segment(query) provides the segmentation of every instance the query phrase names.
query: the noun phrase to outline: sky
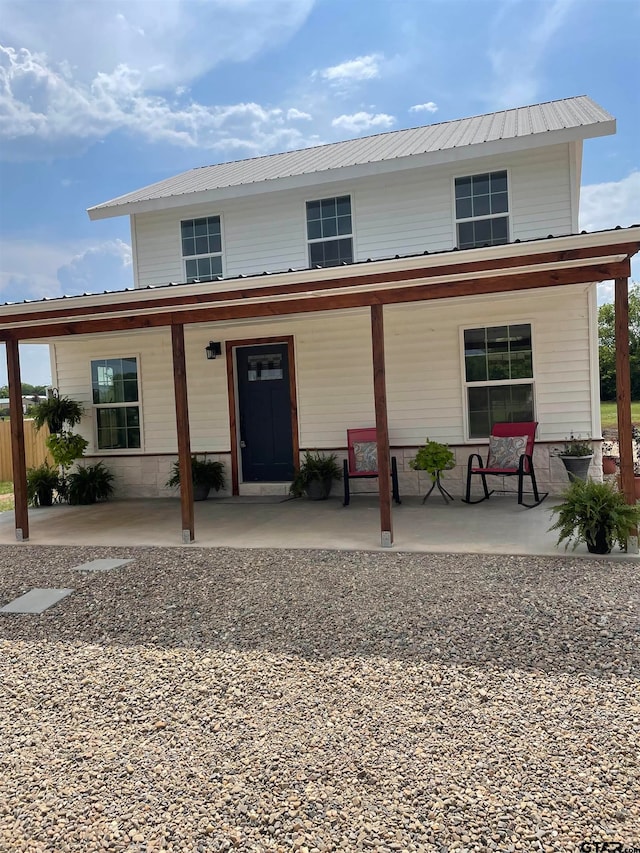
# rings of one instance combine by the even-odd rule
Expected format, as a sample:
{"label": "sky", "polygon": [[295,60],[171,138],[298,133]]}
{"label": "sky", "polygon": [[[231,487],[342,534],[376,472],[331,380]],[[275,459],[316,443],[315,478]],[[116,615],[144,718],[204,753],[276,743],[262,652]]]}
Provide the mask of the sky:
{"label": "sky", "polygon": [[[581,228],[592,230],[640,223],[640,2],[636,0],[16,0],[0,0],[0,303],[132,287],[129,217],[89,222],[86,208],[194,167],[484,113],[515,106],[587,94],[617,118],[617,135],[585,141],[581,198]],[[22,380],[34,384],[50,382],[47,348],[26,345],[21,348]],[[602,285],[599,301],[611,300],[612,285]],[[0,353],[0,384],[6,384],[6,359]],[[631,277],[640,281],[640,264],[636,258]]]}

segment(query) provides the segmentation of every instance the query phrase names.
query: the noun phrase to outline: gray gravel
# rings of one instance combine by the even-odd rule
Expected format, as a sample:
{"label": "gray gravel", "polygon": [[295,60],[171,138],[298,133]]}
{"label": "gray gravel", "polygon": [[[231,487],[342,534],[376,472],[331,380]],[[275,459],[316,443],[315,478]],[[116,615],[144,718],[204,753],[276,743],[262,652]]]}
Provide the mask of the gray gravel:
{"label": "gray gravel", "polygon": [[[41,615],[0,616],[0,851],[106,851],[207,851],[573,851],[584,841],[613,840],[640,847],[640,671],[639,628],[640,578],[637,561],[348,552],[37,547],[25,545],[0,548],[0,606],[35,586],[72,587],[75,593]],[[72,567],[95,558],[134,557],[134,563],[108,572],[76,572]]]}

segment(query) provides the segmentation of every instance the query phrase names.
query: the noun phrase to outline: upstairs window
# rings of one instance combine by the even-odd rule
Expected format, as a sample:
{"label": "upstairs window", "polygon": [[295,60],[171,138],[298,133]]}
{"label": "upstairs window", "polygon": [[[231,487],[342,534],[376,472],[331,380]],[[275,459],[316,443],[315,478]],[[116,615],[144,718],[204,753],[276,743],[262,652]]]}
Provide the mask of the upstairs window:
{"label": "upstairs window", "polygon": [[531,324],[516,324],[491,327],[464,329],[464,364],[468,419],[468,438],[484,438],[490,435],[491,426],[497,422],[522,422],[534,420],[534,396],[532,342]]}
{"label": "upstairs window", "polygon": [[181,222],[182,255],[185,263],[185,278],[188,283],[199,281],[208,281],[222,276],[222,247],[221,224],[219,215],[210,217],[185,220]]}
{"label": "upstairs window", "polygon": [[141,440],[138,371],[137,358],[114,358],[94,360],[91,363],[92,385],[92,397],[96,415],[97,447],[101,450],[124,450],[141,448]]}
{"label": "upstairs window", "polygon": [[353,262],[353,247],[351,201],[350,196],[343,196],[307,202],[306,206],[307,226],[307,235],[309,247],[309,266],[331,267]]}
{"label": "upstairs window", "polygon": [[455,179],[455,203],[456,209],[457,243],[459,249],[506,244],[509,240],[507,176],[507,171],[498,171]]}

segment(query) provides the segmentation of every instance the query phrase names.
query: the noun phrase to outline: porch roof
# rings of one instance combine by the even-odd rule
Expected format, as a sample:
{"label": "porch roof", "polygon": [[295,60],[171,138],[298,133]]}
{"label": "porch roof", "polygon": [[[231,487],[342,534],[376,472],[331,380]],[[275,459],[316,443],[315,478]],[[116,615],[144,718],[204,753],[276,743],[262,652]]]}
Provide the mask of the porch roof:
{"label": "porch roof", "polygon": [[0,305],[0,340],[40,340],[67,335],[106,332],[235,319],[252,318],[504,292],[579,283],[588,283],[630,276],[630,258],[640,250],[640,224],[631,227],[464,250],[456,250],[367,261],[339,267],[295,270],[195,284],[175,284],[13,304]]}

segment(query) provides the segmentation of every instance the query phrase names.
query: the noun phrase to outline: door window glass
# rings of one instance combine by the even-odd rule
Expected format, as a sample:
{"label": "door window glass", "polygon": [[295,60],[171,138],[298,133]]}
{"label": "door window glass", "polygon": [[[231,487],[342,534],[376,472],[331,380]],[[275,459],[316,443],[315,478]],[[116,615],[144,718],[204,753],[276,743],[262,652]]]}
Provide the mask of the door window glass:
{"label": "door window glass", "polygon": [[248,382],[258,381],[279,380],[283,379],[282,355],[275,353],[267,353],[258,355],[250,355],[248,358]]}

